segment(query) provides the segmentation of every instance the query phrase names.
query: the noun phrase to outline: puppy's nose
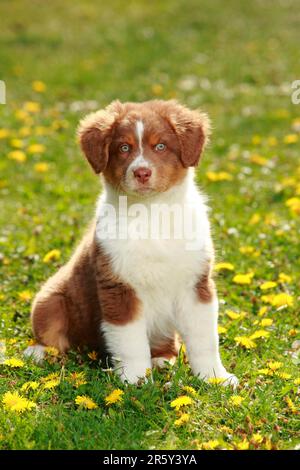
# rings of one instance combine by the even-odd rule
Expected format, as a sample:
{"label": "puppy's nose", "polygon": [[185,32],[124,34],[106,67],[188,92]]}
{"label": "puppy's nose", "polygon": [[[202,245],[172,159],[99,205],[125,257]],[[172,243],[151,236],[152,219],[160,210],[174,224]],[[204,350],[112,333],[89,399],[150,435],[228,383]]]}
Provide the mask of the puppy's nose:
{"label": "puppy's nose", "polygon": [[152,173],[151,169],[143,167],[140,167],[133,171],[134,175],[134,176],[138,181],[139,182],[143,184],[147,182],[150,178],[152,174]]}

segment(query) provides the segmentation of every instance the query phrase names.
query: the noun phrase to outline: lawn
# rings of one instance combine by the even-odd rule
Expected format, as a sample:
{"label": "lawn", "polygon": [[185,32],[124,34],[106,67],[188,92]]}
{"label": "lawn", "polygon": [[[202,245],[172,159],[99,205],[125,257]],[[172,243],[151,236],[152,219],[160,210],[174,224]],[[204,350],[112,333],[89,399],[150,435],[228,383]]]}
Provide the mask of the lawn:
{"label": "lawn", "polygon": [[[7,102],[0,109],[0,449],[292,449],[300,443],[299,407],[300,363],[299,319],[300,139],[300,107],[291,103],[291,83],[299,77],[299,6],[297,1],[252,1],[142,0],[99,2],[82,0],[77,2],[14,0],[0,2],[1,25],[0,78],[6,82]],[[101,108],[114,99],[143,101],[154,97],[178,99],[191,107],[201,107],[210,114],[213,124],[212,140],[197,173],[198,186],[208,194],[217,256],[216,277],[221,307],[219,323],[222,359],[227,368],[239,377],[240,385],[236,391],[214,383],[206,384],[192,376],[183,349],[175,366],[162,372],[154,371],[153,380],[139,386],[124,386],[98,359],[93,351],[73,351],[63,358],[50,349],[46,361],[39,366],[23,358],[22,352],[32,340],[29,318],[31,300],[43,281],[67,260],[94,212],[99,183],[82,156],[75,139],[75,132],[79,119],[92,109]],[[176,409],[171,403],[180,396],[188,396],[187,404]],[[118,388],[124,393],[113,395],[111,404],[106,398]],[[78,396],[91,398],[80,403]],[[16,392],[27,401],[14,398]]]}

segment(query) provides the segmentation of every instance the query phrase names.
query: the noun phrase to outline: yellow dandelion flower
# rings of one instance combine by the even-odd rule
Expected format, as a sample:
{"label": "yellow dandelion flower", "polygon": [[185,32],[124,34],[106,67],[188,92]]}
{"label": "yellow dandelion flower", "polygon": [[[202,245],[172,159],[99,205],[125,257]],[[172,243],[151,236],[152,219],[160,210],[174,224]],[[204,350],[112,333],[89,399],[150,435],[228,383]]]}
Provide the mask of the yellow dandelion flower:
{"label": "yellow dandelion flower", "polygon": [[27,112],[32,113],[36,113],[40,112],[40,104],[37,102],[29,101],[24,103],[24,110]]}
{"label": "yellow dandelion flower", "polygon": [[105,402],[107,406],[119,402],[121,402],[123,399],[124,392],[123,391],[119,389],[115,389],[115,390],[105,397]]}
{"label": "yellow dandelion flower", "polygon": [[260,284],[260,289],[265,291],[266,290],[272,289],[273,288],[277,286],[277,283],[272,281],[266,281],[268,282],[264,282],[261,286]]}
{"label": "yellow dandelion flower", "polygon": [[290,295],[286,293],[282,293],[275,295],[272,300],[272,305],[276,307],[291,306],[293,306],[293,297]]}
{"label": "yellow dandelion flower", "polygon": [[197,394],[196,390],[193,387],[189,386],[184,386],[183,389],[185,391],[188,393],[190,393],[192,396],[196,396]]}
{"label": "yellow dandelion flower", "polygon": [[257,370],[258,375],[259,374],[271,376],[274,375],[273,371],[267,368],[265,368]]}
{"label": "yellow dandelion flower", "polygon": [[212,440],[205,442],[200,445],[204,450],[213,450],[220,446],[220,441],[218,440]]}
{"label": "yellow dandelion flower", "polygon": [[20,359],[12,357],[13,358],[6,359],[3,364],[13,368],[20,368],[24,366],[25,365],[23,361]]}
{"label": "yellow dandelion flower", "polygon": [[10,136],[10,131],[7,129],[0,129],[0,139],[4,139]]}
{"label": "yellow dandelion flower", "polygon": [[227,328],[224,327],[220,325],[218,325],[218,333],[221,334],[225,334],[227,332]]}
{"label": "yellow dandelion flower", "polygon": [[249,222],[250,225],[255,225],[260,222],[261,218],[261,215],[257,213],[254,213],[250,219]]}
{"label": "yellow dandelion flower", "polygon": [[44,162],[39,162],[41,163],[36,163],[34,166],[34,171],[38,173],[45,173],[49,171],[49,167],[48,163]]}
{"label": "yellow dandelion flower", "polygon": [[263,316],[267,311],[269,309],[265,306],[264,306],[260,308],[258,314],[259,316]]}
{"label": "yellow dandelion flower", "polygon": [[8,158],[15,161],[19,163],[21,163],[25,162],[27,158],[25,153],[23,151],[19,150],[15,150],[8,153]]}
{"label": "yellow dandelion flower", "polygon": [[242,346],[247,349],[252,349],[257,347],[257,345],[253,340],[252,338],[244,336],[238,336],[234,338],[234,339],[238,345]]}
{"label": "yellow dandelion flower", "polygon": [[183,396],[180,396],[171,402],[171,407],[176,409],[177,412],[181,407],[190,405],[193,403],[193,399],[190,397],[186,395],[181,395]]}
{"label": "yellow dandelion flower", "polygon": [[240,248],[239,246],[239,251],[243,254],[253,254],[255,252],[255,248],[252,246],[241,246]]}
{"label": "yellow dandelion flower", "polygon": [[270,361],[272,362],[268,362],[268,364],[267,364],[270,370],[275,371],[282,367],[284,363],[276,361]]}
{"label": "yellow dandelion flower", "polygon": [[246,438],[245,440],[244,438],[244,440],[236,444],[237,449],[240,450],[248,450],[249,448],[249,443]]}
{"label": "yellow dandelion flower", "polygon": [[49,381],[56,380],[59,378],[59,373],[57,372],[53,372],[55,373],[51,373],[46,376],[42,378],[41,377],[41,382],[45,383],[45,382]]}
{"label": "yellow dandelion flower", "polygon": [[293,401],[292,401],[290,397],[285,397],[285,400],[287,404],[289,409],[290,409],[292,413],[296,414],[297,412],[297,408]]}
{"label": "yellow dandelion flower", "polygon": [[98,356],[96,351],[92,351],[88,353],[88,357],[92,360],[94,361],[98,359],[97,358]]}
{"label": "yellow dandelion flower", "polygon": [[13,139],[10,141],[10,145],[15,148],[18,148],[19,149],[24,147],[24,142],[20,139]]}
{"label": "yellow dandelion flower", "polygon": [[17,119],[22,121],[26,121],[30,120],[29,116],[27,112],[21,109],[18,109],[15,113],[16,120]]}
{"label": "yellow dandelion flower", "polygon": [[161,95],[163,93],[163,89],[162,85],[158,84],[153,84],[151,87],[152,93],[157,96]]}
{"label": "yellow dandelion flower", "polygon": [[57,387],[60,383],[60,379],[55,379],[51,380],[48,380],[44,382],[43,389],[49,390],[53,390],[52,389]]}
{"label": "yellow dandelion flower", "polygon": [[296,385],[300,385],[300,378],[297,378],[292,382]]}
{"label": "yellow dandelion flower", "polygon": [[207,382],[212,385],[222,385],[225,381],[226,379],[219,377],[212,377],[208,379]]}
{"label": "yellow dandelion flower", "polygon": [[285,204],[290,210],[293,214],[299,215],[300,213],[300,198],[298,197],[293,197],[289,199],[288,199]]}
{"label": "yellow dandelion flower", "polygon": [[32,82],[32,88],[35,92],[39,93],[43,93],[45,92],[47,87],[46,87],[45,83],[39,80],[36,80]]}
{"label": "yellow dandelion flower", "polygon": [[39,383],[36,381],[29,381],[27,382],[26,382],[22,385],[21,390],[22,391],[35,390],[39,387]]}
{"label": "yellow dandelion flower", "polygon": [[175,420],[174,424],[177,426],[181,426],[187,423],[190,419],[190,415],[186,413],[184,413],[176,420]]}
{"label": "yellow dandelion flower", "polygon": [[27,148],[27,152],[31,154],[37,154],[45,152],[46,149],[44,145],[42,144],[32,144]]}
{"label": "yellow dandelion flower", "polygon": [[54,356],[55,357],[59,355],[59,350],[55,347],[51,346],[49,346],[45,348],[45,352],[51,356]]}
{"label": "yellow dandelion flower", "polygon": [[75,403],[79,406],[89,410],[98,408],[98,406],[90,397],[83,395],[81,396],[77,396],[75,399]]}
{"label": "yellow dandelion flower", "polygon": [[254,340],[260,338],[265,338],[269,337],[270,333],[269,331],[263,330],[257,330],[257,331],[253,333],[250,337],[251,340]]}
{"label": "yellow dandelion flower", "polygon": [[6,392],[2,398],[2,402],[6,409],[19,413],[36,408],[36,404],[33,402],[23,397],[17,392]]}
{"label": "yellow dandelion flower", "polygon": [[272,147],[275,146],[279,145],[278,144],[278,140],[277,138],[273,136],[269,136],[267,140],[268,145]]}
{"label": "yellow dandelion flower", "polygon": [[226,181],[230,181],[233,179],[232,175],[228,173],[223,171],[219,172],[208,171],[206,174],[206,178],[207,177],[209,181],[215,182]]}
{"label": "yellow dandelion flower", "polygon": [[31,134],[31,130],[30,127],[26,126],[24,126],[20,128],[18,133],[19,135],[19,136],[23,137],[27,137]]}
{"label": "yellow dandelion flower", "polygon": [[288,373],[284,372],[279,371],[281,372],[276,372],[276,375],[282,379],[284,380],[288,380],[291,379],[292,375]]}
{"label": "yellow dandelion flower", "polygon": [[263,295],[261,298],[264,303],[272,304],[273,300],[275,296],[274,294],[270,294],[266,295]]}
{"label": "yellow dandelion flower", "polygon": [[261,444],[263,440],[263,436],[260,435],[262,434],[256,433],[252,435],[252,439],[251,440],[256,444]]}
{"label": "yellow dandelion flower", "polygon": [[233,404],[235,406],[240,406],[242,402],[243,402],[245,398],[241,396],[237,395],[232,395],[229,400],[231,404]]}
{"label": "yellow dandelion flower", "polygon": [[71,373],[69,379],[68,379],[71,384],[76,388],[87,383],[86,377],[84,372],[73,372],[75,373]]}
{"label": "yellow dandelion flower", "polygon": [[246,313],[245,312],[237,313],[231,310],[226,310],[225,312],[228,317],[233,320],[236,320],[244,318],[246,315]]}
{"label": "yellow dandelion flower", "polygon": [[261,320],[260,325],[263,327],[267,327],[272,325],[273,324],[273,320],[269,318],[265,318]]}
{"label": "yellow dandelion flower", "polygon": [[233,281],[234,283],[242,285],[247,285],[251,284],[252,278],[254,277],[254,273],[252,272],[250,272],[246,274],[238,274],[234,276]]}
{"label": "yellow dandelion flower", "polygon": [[259,135],[255,135],[253,136],[252,137],[252,143],[253,145],[257,145],[261,144],[262,140],[261,136]]}
{"label": "yellow dandelion flower", "polygon": [[282,272],[279,275],[279,279],[278,277],[279,282],[284,283],[290,283],[292,282],[292,278],[291,276],[286,274]]}
{"label": "yellow dandelion flower", "polygon": [[44,256],[43,261],[44,263],[48,263],[54,260],[58,260],[59,259],[61,254],[60,250],[56,249],[54,249],[50,251]]}
{"label": "yellow dandelion flower", "polygon": [[299,330],[297,330],[293,328],[294,329],[290,329],[288,333],[290,337],[291,335],[292,337],[297,335],[298,331]]}
{"label": "yellow dandelion flower", "polygon": [[264,157],[258,154],[254,154],[250,156],[250,160],[251,162],[261,166],[265,166],[267,164],[268,160]]}
{"label": "yellow dandelion flower", "polygon": [[298,142],[299,138],[297,134],[289,134],[285,136],[284,137],[283,142],[286,144],[293,144]]}
{"label": "yellow dandelion flower", "polygon": [[18,293],[18,295],[19,299],[23,301],[30,301],[32,299],[33,295],[33,293],[32,292],[28,290],[25,290]]}
{"label": "yellow dandelion flower", "polygon": [[226,270],[233,271],[234,269],[234,265],[228,262],[220,262],[215,265],[215,270],[217,271]]}

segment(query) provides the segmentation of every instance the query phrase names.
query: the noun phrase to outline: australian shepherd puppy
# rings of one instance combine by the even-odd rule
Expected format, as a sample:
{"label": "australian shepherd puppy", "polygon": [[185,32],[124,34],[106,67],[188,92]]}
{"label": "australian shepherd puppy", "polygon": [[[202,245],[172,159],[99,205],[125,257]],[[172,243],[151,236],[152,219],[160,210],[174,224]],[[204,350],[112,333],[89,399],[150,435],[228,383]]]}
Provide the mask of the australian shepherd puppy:
{"label": "australian shepherd puppy", "polygon": [[100,349],[112,359],[116,371],[122,380],[135,384],[153,364],[160,366],[175,359],[178,352],[177,333],[185,344],[190,365],[194,374],[205,380],[215,377],[224,379],[224,384],[237,385],[237,378],[226,371],[220,360],[217,329],[218,313],[218,299],[212,276],[214,255],[205,199],[195,185],[193,175],[209,136],[209,119],[204,113],[186,108],[175,101],[154,100],[142,103],[122,103],[116,100],[104,109],[89,115],[80,122],[78,134],[82,150],[96,174],[101,174],[103,191],[98,201],[95,219],[70,260],[44,284],[34,300],[31,317],[34,334],[39,344],[28,348],[26,353],[41,357],[45,346],[54,346],[62,352],[78,346]]}

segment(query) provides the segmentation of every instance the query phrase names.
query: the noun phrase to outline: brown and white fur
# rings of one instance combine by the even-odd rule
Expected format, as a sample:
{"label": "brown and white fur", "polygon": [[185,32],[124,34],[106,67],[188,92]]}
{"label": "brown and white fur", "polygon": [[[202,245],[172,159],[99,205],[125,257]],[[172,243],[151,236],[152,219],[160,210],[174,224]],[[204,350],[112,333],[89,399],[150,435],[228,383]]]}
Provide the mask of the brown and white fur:
{"label": "brown and white fur", "polygon": [[[31,317],[34,334],[40,345],[28,348],[27,354],[42,355],[44,346],[54,346],[63,352],[73,347],[86,345],[109,353],[122,380],[134,383],[144,376],[153,362],[161,366],[165,360],[172,360],[178,353],[176,337],[178,332],[186,346],[189,362],[194,374],[206,380],[213,377],[223,378],[225,383],[237,384],[237,378],[225,370],[220,359],[217,333],[218,301],[216,291],[211,275],[214,255],[205,199],[197,189],[192,175],[206,143],[209,132],[209,120],[204,113],[188,109],[175,101],[154,100],[142,103],[121,103],[116,100],[104,109],[89,115],[80,122],[78,133],[83,152],[96,173],[101,173],[104,190],[98,201],[95,220],[68,263],[46,282],[34,300]],[[139,240],[135,236],[103,238],[103,208],[110,204],[118,213],[120,194],[127,197],[128,212],[125,218],[107,220],[114,226],[136,221],[136,212],[129,210],[139,203],[149,211],[155,204],[163,205],[170,213],[174,204],[187,207],[200,228],[192,237],[196,248],[187,250],[187,237],[164,239],[147,237]]]}

